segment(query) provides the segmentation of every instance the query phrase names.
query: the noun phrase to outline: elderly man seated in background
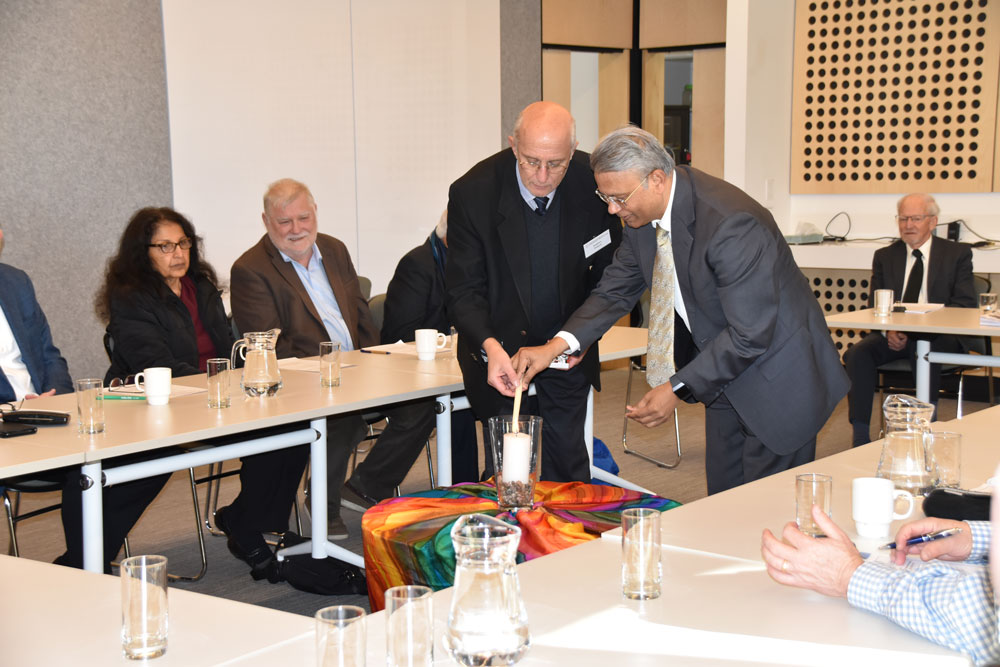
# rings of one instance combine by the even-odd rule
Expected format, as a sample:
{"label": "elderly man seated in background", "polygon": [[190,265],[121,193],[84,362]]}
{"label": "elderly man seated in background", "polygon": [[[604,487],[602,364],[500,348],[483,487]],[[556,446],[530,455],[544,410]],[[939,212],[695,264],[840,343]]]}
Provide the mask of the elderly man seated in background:
{"label": "elderly man seated in background", "polygon": [[[934,642],[968,655],[978,664],[995,664],[1000,658],[1000,644],[997,633],[997,618],[990,573],[986,567],[961,569],[949,566],[945,561],[986,562],[993,528],[989,522],[925,518],[905,524],[895,536],[897,547],[892,554],[892,563],[866,561],[846,534],[819,507],[813,506],[813,519],[828,537],[819,539],[804,535],[793,521],[785,525],[781,541],[768,530],[763,531],[761,550],[769,574],[776,582],[836,597],[846,597],[851,605],[886,617],[901,626]],[[949,528],[961,528],[961,532],[953,536],[916,545],[905,546],[908,539]],[[922,562],[908,561],[909,555],[919,556]]]}

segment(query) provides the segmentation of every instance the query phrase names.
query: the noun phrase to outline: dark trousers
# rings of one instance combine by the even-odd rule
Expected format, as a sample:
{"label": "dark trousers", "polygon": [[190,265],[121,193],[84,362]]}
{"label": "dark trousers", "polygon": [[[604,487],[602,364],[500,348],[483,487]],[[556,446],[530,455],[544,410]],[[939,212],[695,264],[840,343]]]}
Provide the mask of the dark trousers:
{"label": "dark trousers", "polygon": [[813,461],[815,457],[816,437],[812,438],[790,454],[782,455],[769,450],[743,422],[723,394],[705,410],[706,438],[706,457],[705,461],[708,495],[713,494]]}
{"label": "dark trousers", "polygon": [[[285,532],[288,527],[288,521],[302,475],[310,455],[310,445],[302,445],[244,457],[240,473],[241,488],[237,497],[230,506],[228,521],[230,529],[237,535],[237,541],[247,548],[259,541],[261,532]],[[341,488],[344,482],[351,452],[364,435],[366,426],[358,414],[327,418],[327,465],[329,518],[339,516]],[[304,428],[303,423],[257,432],[247,436],[254,438]]]}
{"label": "dark trousers", "polygon": [[[844,355],[844,361],[851,385],[848,395],[849,419],[851,423],[866,426],[870,425],[872,413],[872,404],[878,377],[877,367],[885,363],[904,358],[911,362],[911,368],[915,369],[916,339],[911,335],[904,349],[897,351],[890,350],[887,339],[880,333],[872,332],[850,348]],[[938,352],[962,352],[962,346],[958,337],[946,335],[941,335],[931,339],[931,350]],[[929,386],[931,399],[936,405],[940,382],[940,364],[932,364],[930,369]]]}
{"label": "dark trousers", "polygon": [[[542,463],[540,479],[563,482],[591,480],[590,463],[584,440],[584,427],[586,419],[586,406],[590,385],[581,368],[578,366],[568,370],[549,369],[537,375],[533,381],[537,391],[536,401],[522,402],[522,414],[538,414],[543,419],[542,440]],[[476,417],[484,423],[484,438],[486,477],[492,476],[494,468],[487,423],[490,416],[513,414],[513,400],[500,394],[490,386],[484,391],[468,393]]]}
{"label": "dark trousers", "polygon": [[395,405],[381,410],[388,420],[386,426],[365,458],[357,467],[351,477],[351,484],[363,492],[379,501],[393,496],[395,487],[401,483],[423,449],[436,423],[435,399],[423,399]]}

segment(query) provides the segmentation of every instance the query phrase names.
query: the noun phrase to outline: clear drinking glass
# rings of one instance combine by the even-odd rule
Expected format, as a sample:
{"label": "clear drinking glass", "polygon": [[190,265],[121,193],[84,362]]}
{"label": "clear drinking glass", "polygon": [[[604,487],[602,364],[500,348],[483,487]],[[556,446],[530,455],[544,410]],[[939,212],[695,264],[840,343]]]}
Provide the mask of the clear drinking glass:
{"label": "clear drinking glass", "polygon": [[654,599],[660,597],[662,571],[661,566],[660,513],[657,509],[643,508],[630,508],[622,511],[622,579],[623,595],[630,599]]}
{"label": "clear drinking glass", "polygon": [[163,655],[167,650],[168,627],[167,558],[159,555],[144,555],[123,559],[120,564],[122,624],[122,647],[126,659],[143,660]]}
{"label": "clear drinking glass", "polygon": [[230,360],[226,358],[212,358],[207,360],[207,378],[208,408],[227,408],[231,406],[230,387]]}
{"label": "clear drinking glass", "polygon": [[341,385],[341,364],[340,360],[341,350],[341,343],[326,341],[320,343],[319,356],[321,382],[321,386],[328,387],[335,387]]}
{"label": "clear drinking glass", "polygon": [[802,532],[813,537],[825,537],[825,533],[814,521],[812,517],[812,505],[818,505],[822,511],[831,517],[832,495],[832,476],[813,473],[804,473],[796,476],[796,521],[799,528]]}
{"label": "clear drinking glass", "polygon": [[316,667],[365,667],[366,657],[366,642],[365,611],[361,607],[349,605],[336,605],[319,609],[315,615],[316,659]]}
{"label": "clear drinking glass", "polygon": [[86,378],[75,381],[77,399],[79,432],[87,434],[100,433],[105,430],[105,420],[103,398],[103,381],[98,378]]}
{"label": "clear drinking glass", "polygon": [[433,606],[432,591],[429,587],[412,585],[392,587],[385,592],[386,616],[386,646],[388,667],[432,667],[434,659]]}

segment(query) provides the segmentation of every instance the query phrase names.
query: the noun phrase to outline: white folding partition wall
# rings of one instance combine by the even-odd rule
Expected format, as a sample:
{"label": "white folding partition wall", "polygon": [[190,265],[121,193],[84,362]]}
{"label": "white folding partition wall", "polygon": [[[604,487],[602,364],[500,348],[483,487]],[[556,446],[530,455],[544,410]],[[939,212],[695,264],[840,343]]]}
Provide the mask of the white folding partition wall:
{"label": "white folding partition wall", "polygon": [[372,278],[374,293],[384,290],[401,255],[424,240],[447,203],[447,186],[477,161],[497,150],[500,118],[500,42],[498,1],[435,0],[416,3],[403,0],[295,0],[278,3],[261,0],[163,0],[165,43],[175,208],[189,215],[206,242],[207,256],[225,280],[232,262],[262,235],[261,196],[268,183],[285,175],[307,182],[317,199],[320,230],[338,237],[349,247],[359,272]]}

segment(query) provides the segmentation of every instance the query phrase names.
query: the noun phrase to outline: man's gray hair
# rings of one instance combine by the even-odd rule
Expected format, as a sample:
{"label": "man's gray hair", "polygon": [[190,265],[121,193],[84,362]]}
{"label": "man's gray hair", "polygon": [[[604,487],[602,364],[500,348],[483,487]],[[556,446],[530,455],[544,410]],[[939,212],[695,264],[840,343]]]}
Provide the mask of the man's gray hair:
{"label": "man's gray hair", "polygon": [[263,197],[263,202],[264,212],[269,215],[271,210],[276,206],[284,205],[289,203],[303,193],[307,195],[311,204],[315,207],[315,202],[312,193],[306,185],[296,180],[289,178],[284,178],[271,183],[268,187]]}
{"label": "man's gray hair", "polygon": [[633,171],[642,174],[648,174],[659,168],[670,176],[676,164],[673,158],[654,135],[634,125],[628,125],[617,129],[605,136],[591,154],[590,163],[594,173]]}
{"label": "man's gray hair", "polygon": [[932,195],[925,193],[912,193],[902,196],[897,202],[897,213],[906,198],[913,196],[918,196],[923,199],[925,215],[937,216],[939,215],[940,209]]}

